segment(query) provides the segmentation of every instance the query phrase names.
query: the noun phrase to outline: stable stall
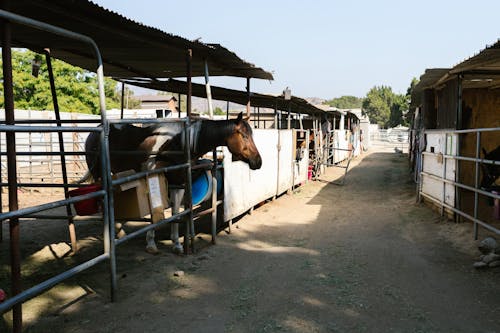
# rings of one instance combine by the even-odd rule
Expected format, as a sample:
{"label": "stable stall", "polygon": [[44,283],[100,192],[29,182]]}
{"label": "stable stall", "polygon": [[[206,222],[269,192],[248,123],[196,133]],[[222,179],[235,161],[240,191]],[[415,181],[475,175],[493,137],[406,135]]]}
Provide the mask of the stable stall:
{"label": "stable stall", "polygon": [[[254,126],[253,137],[256,145],[262,157],[263,163],[260,170],[250,170],[246,164],[232,161],[231,155],[227,149],[223,150],[224,198],[223,202],[224,208],[223,222],[229,221],[250,210],[258,204],[290,191],[295,187],[306,182],[310,178],[309,139],[313,129],[308,129],[324,112],[319,108],[298,97],[281,95],[271,95],[247,92],[212,86],[210,95],[213,99],[236,103],[243,105],[248,101],[255,108],[274,109],[274,118],[271,125],[263,129],[259,128],[261,119],[255,113],[250,115],[250,121]],[[126,83],[152,89],[177,93],[184,93],[186,88],[186,82],[175,80],[133,80],[121,80]],[[207,98],[207,91],[203,85],[197,84],[192,84],[193,95],[198,97]]]}
{"label": "stable stall", "polygon": [[[419,187],[419,196],[439,209],[441,213],[458,220],[465,219],[474,222],[474,237],[478,238],[478,225],[495,233],[500,233],[496,206],[499,198],[497,180],[498,174],[496,165],[500,159],[495,153],[500,145],[500,115],[498,111],[500,104],[500,43],[498,41],[473,57],[449,69],[438,68],[426,70],[412,93],[411,110],[413,117],[411,136],[410,159]],[[488,173],[492,176],[492,181],[488,182]]]}

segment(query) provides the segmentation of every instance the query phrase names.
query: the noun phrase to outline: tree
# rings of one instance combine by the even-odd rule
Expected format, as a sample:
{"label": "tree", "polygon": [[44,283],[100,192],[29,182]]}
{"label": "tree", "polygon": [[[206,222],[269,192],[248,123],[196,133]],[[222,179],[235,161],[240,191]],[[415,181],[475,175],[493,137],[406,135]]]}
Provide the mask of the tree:
{"label": "tree", "polygon": [[226,115],[226,112],[221,109],[220,107],[216,107],[213,112],[214,115]]}
{"label": "tree", "polygon": [[375,86],[368,92],[362,104],[363,110],[369,117],[372,123],[376,123],[383,128],[387,127],[390,117],[391,111],[391,107],[394,93],[390,87],[382,86]]}
{"label": "tree", "polygon": [[340,96],[342,97],[334,98],[325,102],[325,104],[341,109],[350,109],[361,108],[362,106],[363,98],[361,98],[353,96]]}
{"label": "tree", "polygon": [[[45,57],[28,50],[13,50],[12,57],[14,101],[15,107],[19,109],[48,110],[53,110],[53,105],[47,67]],[[52,59],[52,65],[60,112],[99,113],[99,100],[96,75],[86,70],[71,65],[56,59]],[[116,81],[105,77],[105,92],[107,108],[116,108],[120,107],[121,96],[116,89]],[[32,61],[35,57],[42,60],[38,77],[32,76]],[[4,107],[3,92],[3,86],[0,86],[0,107]],[[0,65],[0,71],[3,78],[3,73]]]}
{"label": "tree", "polygon": [[392,127],[399,125],[406,125],[407,123],[405,117],[408,110],[409,100],[407,95],[400,94],[396,94],[393,92],[391,87],[385,86],[375,86],[368,92],[366,97],[363,102],[363,112],[368,115],[372,123],[376,123],[383,128]]}
{"label": "tree", "polygon": [[399,94],[395,94],[390,108],[391,110],[389,123],[389,127],[394,127],[398,125],[407,125],[407,122],[405,116],[408,110],[408,100],[406,95]]}

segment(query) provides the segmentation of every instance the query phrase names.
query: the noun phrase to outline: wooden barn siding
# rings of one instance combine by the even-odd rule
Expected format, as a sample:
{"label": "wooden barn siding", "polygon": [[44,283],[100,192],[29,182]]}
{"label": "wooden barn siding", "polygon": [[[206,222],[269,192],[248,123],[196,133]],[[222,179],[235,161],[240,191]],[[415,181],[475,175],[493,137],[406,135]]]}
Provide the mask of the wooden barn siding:
{"label": "wooden barn siding", "polygon": [[447,82],[445,86],[441,89],[436,91],[437,97],[437,119],[436,128],[441,129],[455,129],[457,123],[456,118],[457,112],[458,90],[458,79],[454,79]]}
{"label": "wooden barn siding", "polygon": [[[463,103],[464,109],[471,109],[470,114],[464,113],[463,118],[463,127],[467,129],[482,128],[500,127],[500,89],[467,89],[463,91]],[[461,149],[460,153],[462,156],[475,157],[476,149],[476,133],[470,133],[461,135]],[[474,187],[475,173],[475,164],[471,162],[461,161],[459,178],[460,182]],[[500,132],[487,132],[481,134],[481,146],[490,151],[495,148],[500,144]],[[479,218],[490,223],[493,223],[491,202],[485,196],[479,196]],[[460,203],[462,209],[469,214],[473,215],[473,195],[470,191],[461,190],[460,194],[461,198]],[[481,152],[480,157],[485,157]],[[482,174],[480,172],[480,182]]]}

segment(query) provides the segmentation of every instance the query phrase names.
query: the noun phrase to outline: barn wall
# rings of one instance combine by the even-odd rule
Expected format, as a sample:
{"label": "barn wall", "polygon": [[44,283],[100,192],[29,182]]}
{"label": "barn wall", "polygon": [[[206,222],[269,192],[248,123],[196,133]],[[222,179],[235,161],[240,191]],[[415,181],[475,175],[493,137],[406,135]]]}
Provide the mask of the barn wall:
{"label": "barn wall", "polygon": [[[463,91],[463,127],[468,129],[483,128],[500,127],[500,89],[467,89]],[[476,142],[477,138],[475,133],[469,133],[461,135],[461,144],[460,155],[470,157],[476,157]],[[475,186],[475,163],[472,162],[460,161],[460,170],[459,181],[470,186]],[[480,147],[486,149],[488,152],[496,148],[500,143],[500,131],[486,132],[481,134],[481,142]],[[492,210],[491,203],[487,198],[480,196],[478,210],[479,218],[488,222],[492,221]],[[473,216],[473,192],[462,190],[460,192],[461,197],[460,204],[462,210]],[[481,151],[479,157],[485,157]],[[482,174],[480,173],[479,182]]]}
{"label": "barn wall", "polygon": [[436,128],[441,129],[453,129],[457,128],[457,117],[458,85],[458,79],[452,79],[454,80],[447,81],[445,86],[441,89],[436,91],[437,97],[437,119]]}

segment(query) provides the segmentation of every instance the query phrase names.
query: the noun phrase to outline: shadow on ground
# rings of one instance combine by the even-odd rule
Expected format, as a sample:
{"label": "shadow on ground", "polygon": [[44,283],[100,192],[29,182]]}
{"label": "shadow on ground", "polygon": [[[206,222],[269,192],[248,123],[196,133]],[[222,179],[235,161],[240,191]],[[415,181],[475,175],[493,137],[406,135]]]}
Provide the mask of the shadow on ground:
{"label": "shadow on ground", "polygon": [[[197,239],[198,254],[191,256],[178,257],[168,253],[170,241],[160,242],[161,255],[151,256],[144,253],[144,239],[134,240],[120,247],[118,253],[119,291],[116,303],[109,303],[109,281],[106,265],[100,265],[27,304],[25,308],[34,309],[28,316],[27,332],[175,332],[443,332],[500,331],[500,289],[498,285],[498,271],[475,271],[471,266],[475,252],[469,225],[444,222],[427,207],[415,203],[415,189],[408,172],[405,155],[390,153],[372,153],[356,161],[347,176],[345,186],[331,184],[340,174],[332,167],[323,177],[324,182],[314,182],[300,188],[292,195],[286,195],[261,207],[237,222],[229,236],[225,231],[220,232],[217,246],[209,245],[210,238],[202,233]],[[89,253],[99,251],[99,240],[89,243]],[[66,260],[51,260],[53,267],[66,264]],[[98,226],[89,226],[89,233],[84,237],[92,240],[92,233]],[[33,269],[33,280],[44,275]]]}

